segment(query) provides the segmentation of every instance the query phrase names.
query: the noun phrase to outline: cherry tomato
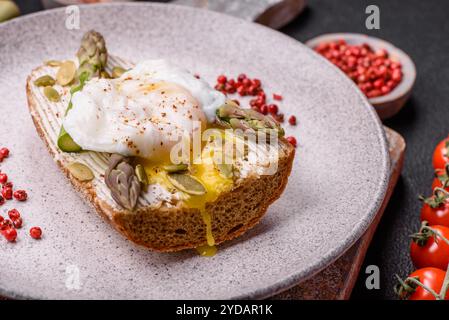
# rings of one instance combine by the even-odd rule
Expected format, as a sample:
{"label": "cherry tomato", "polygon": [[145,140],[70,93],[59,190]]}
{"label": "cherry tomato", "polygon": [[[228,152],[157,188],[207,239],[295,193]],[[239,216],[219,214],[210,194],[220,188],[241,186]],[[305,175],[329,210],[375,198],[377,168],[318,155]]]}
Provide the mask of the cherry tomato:
{"label": "cherry tomato", "polygon": [[439,206],[433,209],[429,204],[425,203],[424,204],[421,211],[421,221],[427,221],[431,225],[439,225],[449,227],[449,199],[445,201]]}
{"label": "cherry tomato", "polygon": [[[432,185],[432,190],[433,190],[438,187],[438,188],[442,188],[443,186],[443,185],[440,179],[438,178],[434,178]],[[449,186],[445,188],[443,188],[447,191],[449,191]]]}
{"label": "cherry tomato", "polygon": [[444,170],[439,170],[441,169],[435,170],[435,177],[432,184],[432,190],[435,190],[435,188],[443,188],[444,185],[446,185],[445,189],[444,187],[444,190],[449,191],[449,167],[447,163],[446,166]]}
{"label": "cherry tomato", "polygon": [[[414,272],[409,276],[410,278],[417,277],[419,281],[437,293],[439,293],[442,287],[444,281],[445,275],[445,271],[435,268],[430,267],[426,268],[420,269]],[[435,297],[429,292],[423,288],[418,285],[415,290],[408,298],[408,300],[435,300]],[[449,300],[449,290],[445,297],[445,300]]]}
{"label": "cherry tomato", "polygon": [[449,137],[443,140],[439,143],[435,149],[433,156],[433,165],[435,169],[444,169],[447,162],[448,164],[449,160],[449,159],[447,155],[449,144]]}
{"label": "cherry tomato", "polygon": [[414,239],[411,244],[411,258],[416,268],[433,267],[438,268],[443,270],[447,269],[449,262],[449,244],[440,237],[443,237],[449,239],[449,227],[435,225],[430,227],[434,232],[440,235],[434,236],[433,232],[430,232],[427,226],[421,229],[420,232],[414,235]]}

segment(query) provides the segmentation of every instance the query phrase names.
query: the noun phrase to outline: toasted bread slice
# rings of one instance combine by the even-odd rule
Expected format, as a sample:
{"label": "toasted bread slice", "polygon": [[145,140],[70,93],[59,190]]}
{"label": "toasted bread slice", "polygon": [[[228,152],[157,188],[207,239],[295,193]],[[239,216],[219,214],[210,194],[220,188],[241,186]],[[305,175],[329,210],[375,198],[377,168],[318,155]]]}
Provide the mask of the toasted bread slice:
{"label": "toasted bread slice", "polygon": [[[56,75],[57,67],[41,66],[33,70],[28,78],[26,86],[29,110],[38,133],[45,143],[53,158],[73,185],[96,210],[100,214],[110,221],[114,227],[132,241],[156,251],[166,252],[199,247],[207,244],[206,237],[206,225],[203,220],[204,214],[200,210],[187,207],[173,193],[156,184],[150,185],[146,193],[141,195],[136,209],[131,212],[120,207],[112,198],[104,180],[104,174],[108,165],[109,154],[95,152],[63,153],[57,146],[57,138],[70,97],[69,87],[53,86],[61,95],[61,102],[55,103],[47,100],[41,88],[34,85],[34,80],[43,75]],[[216,201],[206,204],[206,213],[210,216],[212,233],[216,244],[238,237],[258,223],[265,213],[269,205],[279,198],[285,187],[291,171],[295,150],[286,140],[281,138],[279,145],[278,169],[274,175],[262,175],[253,169],[245,177],[236,181],[232,189],[221,194]],[[96,177],[90,182],[81,182],[71,175],[67,166],[74,161],[83,163],[91,168]],[[128,68],[132,65],[116,57],[110,57],[108,65]]]}

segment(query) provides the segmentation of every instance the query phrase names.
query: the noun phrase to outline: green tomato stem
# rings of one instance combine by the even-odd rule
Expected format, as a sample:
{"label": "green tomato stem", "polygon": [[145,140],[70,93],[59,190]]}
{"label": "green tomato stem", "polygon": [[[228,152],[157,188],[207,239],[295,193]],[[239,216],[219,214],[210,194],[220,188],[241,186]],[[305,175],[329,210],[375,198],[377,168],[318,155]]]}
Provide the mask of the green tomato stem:
{"label": "green tomato stem", "polygon": [[448,268],[449,270],[449,264],[448,267],[446,271],[446,273],[441,290],[440,291],[439,296],[441,300],[445,300],[446,294],[449,287],[449,273]]}
{"label": "green tomato stem", "polygon": [[445,195],[443,196],[449,197],[449,192],[442,188],[438,187],[434,189],[434,195],[437,196],[438,196],[438,192],[439,192],[443,194]]}
{"label": "green tomato stem", "polygon": [[412,277],[408,277],[405,282],[410,282],[414,283],[419,286],[421,287],[430,293],[434,296],[436,300],[440,300],[440,295],[435,292],[435,291],[418,280]]}
{"label": "green tomato stem", "polygon": [[437,237],[441,238],[445,243],[449,245],[449,240],[445,237],[438,231],[432,228],[427,226],[423,226],[421,230],[428,230],[432,234]]}

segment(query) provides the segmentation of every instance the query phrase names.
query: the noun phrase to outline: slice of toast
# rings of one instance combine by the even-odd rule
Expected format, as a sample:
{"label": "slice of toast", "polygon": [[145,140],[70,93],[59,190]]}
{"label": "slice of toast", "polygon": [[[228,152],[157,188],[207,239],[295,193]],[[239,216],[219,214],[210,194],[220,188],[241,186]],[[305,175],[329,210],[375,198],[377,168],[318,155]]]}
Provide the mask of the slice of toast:
{"label": "slice of toast", "polygon": [[[64,153],[57,146],[57,138],[70,97],[69,87],[53,86],[61,94],[61,101],[56,103],[50,101],[44,96],[42,88],[34,85],[34,81],[41,76],[46,75],[56,76],[57,68],[44,65],[37,68],[28,77],[26,87],[29,110],[38,133],[46,145],[52,156],[73,185],[96,210],[100,214],[109,220],[115,228],[132,241],[156,251],[166,252],[199,247],[207,244],[206,237],[206,227],[201,210],[189,208],[171,192],[156,184],[149,186],[147,191],[140,196],[137,207],[134,211],[128,211],[122,208],[113,200],[104,180],[104,174],[108,165],[109,154],[88,151],[79,153]],[[222,193],[216,201],[206,204],[206,211],[211,218],[211,229],[216,244],[238,237],[258,223],[265,213],[269,205],[279,198],[286,185],[292,166],[295,150],[285,139],[280,138],[279,145],[278,169],[274,175],[261,175],[255,170],[236,182],[230,191]],[[93,171],[95,178],[88,182],[81,182],[74,177],[67,168],[68,164],[76,161],[85,164]],[[126,69],[133,66],[121,59],[111,56],[108,63],[108,72],[111,66],[121,66]]]}

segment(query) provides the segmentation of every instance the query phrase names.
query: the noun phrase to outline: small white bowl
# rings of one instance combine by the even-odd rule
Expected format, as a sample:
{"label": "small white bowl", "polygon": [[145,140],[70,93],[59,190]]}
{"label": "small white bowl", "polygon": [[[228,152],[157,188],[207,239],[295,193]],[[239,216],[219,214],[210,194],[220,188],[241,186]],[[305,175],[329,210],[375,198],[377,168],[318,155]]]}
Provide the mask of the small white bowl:
{"label": "small white bowl", "polygon": [[313,49],[319,44],[325,42],[330,42],[342,39],[351,45],[359,45],[365,43],[369,45],[375,50],[385,49],[389,53],[389,57],[393,60],[400,62],[402,65],[403,79],[391,92],[385,95],[373,98],[368,98],[369,102],[373,105],[381,119],[386,119],[391,117],[398,113],[405,104],[411,94],[416,78],[416,69],[415,65],[409,56],[403,51],[390,43],[378,38],[373,37],[362,34],[350,33],[334,33],[330,34],[326,34],[313,38],[305,43],[307,46]]}

